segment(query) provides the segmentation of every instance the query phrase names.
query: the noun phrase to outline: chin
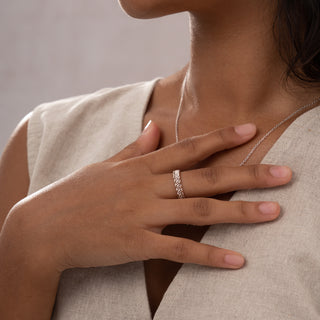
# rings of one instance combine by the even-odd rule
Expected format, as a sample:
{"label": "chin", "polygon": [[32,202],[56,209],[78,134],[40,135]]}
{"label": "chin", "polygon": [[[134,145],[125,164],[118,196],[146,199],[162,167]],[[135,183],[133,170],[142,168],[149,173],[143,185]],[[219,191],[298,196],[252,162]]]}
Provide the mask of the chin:
{"label": "chin", "polygon": [[165,16],[179,12],[178,6],[174,4],[175,0],[118,0],[121,7],[128,15],[134,18],[143,19],[148,19]]}

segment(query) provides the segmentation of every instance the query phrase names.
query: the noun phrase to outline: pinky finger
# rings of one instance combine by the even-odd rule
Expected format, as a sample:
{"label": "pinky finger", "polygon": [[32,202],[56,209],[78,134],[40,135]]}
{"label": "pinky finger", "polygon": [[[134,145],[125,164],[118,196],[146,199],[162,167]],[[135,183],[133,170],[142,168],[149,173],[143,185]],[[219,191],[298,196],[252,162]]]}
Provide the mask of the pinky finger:
{"label": "pinky finger", "polygon": [[245,261],[242,255],[236,252],[201,243],[188,239],[177,237],[157,234],[150,232],[148,242],[149,252],[148,257],[151,259],[164,259],[182,263],[192,263],[207,266],[221,268],[236,269],[240,268],[244,265]]}

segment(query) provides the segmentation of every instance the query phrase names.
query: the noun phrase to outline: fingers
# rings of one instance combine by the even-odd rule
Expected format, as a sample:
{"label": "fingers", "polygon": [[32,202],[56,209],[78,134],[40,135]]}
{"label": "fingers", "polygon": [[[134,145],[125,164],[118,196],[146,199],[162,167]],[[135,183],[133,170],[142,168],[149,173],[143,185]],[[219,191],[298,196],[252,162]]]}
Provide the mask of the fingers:
{"label": "fingers", "polygon": [[[289,182],[292,177],[291,169],[285,166],[263,165],[259,164],[239,167],[211,167],[185,171],[180,173],[183,188],[186,197],[206,197],[238,190],[261,188],[268,188],[283,185]],[[155,185],[157,195],[163,198],[176,198],[177,196],[173,180],[172,173],[169,173],[161,175],[156,175],[157,182]]]}
{"label": "fingers", "polygon": [[156,225],[163,227],[168,225],[177,224],[188,224],[202,226],[223,223],[258,223],[275,220],[279,216],[280,212],[280,207],[278,203],[274,202],[256,202],[234,201],[224,201],[206,198],[188,198],[190,199],[162,200],[156,210],[150,214],[152,217],[152,222]]}
{"label": "fingers", "polygon": [[238,269],[244,265],[244,258],[239,253],[232,251],[223,249],[205,244],[199,243],[195,241],[183,238],[161,235],[155,233],[149,232],[147,245],[147,255],[149,259],[164,259],[182,263],[191,263],[208,266],[221,268]]}
{"label": "fingers", "polygon": [[246,142],[254,136],[256,132],[256,128],[254,124],[246,124],[246,125],[234,127],[230,127],[214,131],[203,135],[191,137],[151,153],[145,157],[145,160],[152,172],[157,173],[171,172],[175,169],[185,169],[205,159],[216,152],[235,147]]}
{"label": "fingers", "polygon": [[155,123],[150,120],[146,127],[144,129],[142,133],[139,138],[112,157],[104,161],[107,162],[115,162],[125,160],[131,158],[140,156],[146,154],[155,150],[158,146],[160,138],[160,131],[158,127]]}

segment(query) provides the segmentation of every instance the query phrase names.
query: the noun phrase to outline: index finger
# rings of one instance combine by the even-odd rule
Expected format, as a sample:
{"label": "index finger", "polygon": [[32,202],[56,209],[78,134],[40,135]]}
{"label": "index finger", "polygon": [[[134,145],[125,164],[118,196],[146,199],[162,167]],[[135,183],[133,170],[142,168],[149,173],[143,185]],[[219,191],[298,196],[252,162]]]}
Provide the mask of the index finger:
{"label": "index finger", "polygon": [[251,139],[256,134],[256,126],[251,123],[242,125],[220,129],[205,134],[184,139],[181,142],[175,143],[146,155],[145,160],[150,169],[154,173],[164,173],[172,171],[176,169],[184,170],[201,161],[213,154],[217,152],[235,147],[244,143]]}

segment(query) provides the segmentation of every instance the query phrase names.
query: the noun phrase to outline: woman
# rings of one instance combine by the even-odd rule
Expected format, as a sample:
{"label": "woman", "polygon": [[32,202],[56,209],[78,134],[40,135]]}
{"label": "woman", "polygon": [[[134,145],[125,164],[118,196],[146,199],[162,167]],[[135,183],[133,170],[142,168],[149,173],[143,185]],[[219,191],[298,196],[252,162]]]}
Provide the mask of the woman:
{"label": "woman", "polygon": [[[102,89],[94,93],[40,105],[20,123],[1,160],[1,212],[3,224],[0,241],[0,319],[85,319],[291,319],[320,319],[319,255],[319,164],[320,146],[318,141],[320,109],[317,105],[320,96],[319,43],[319,1],[257,0],[182,0],[120,0],[121,7],[130,15],[137,18],[153,18],[179,12],[189,11],[191,28],[191,60],[183,69],[168,77],[119,87]],[[146,128],[140,136],[142,125]]]}

